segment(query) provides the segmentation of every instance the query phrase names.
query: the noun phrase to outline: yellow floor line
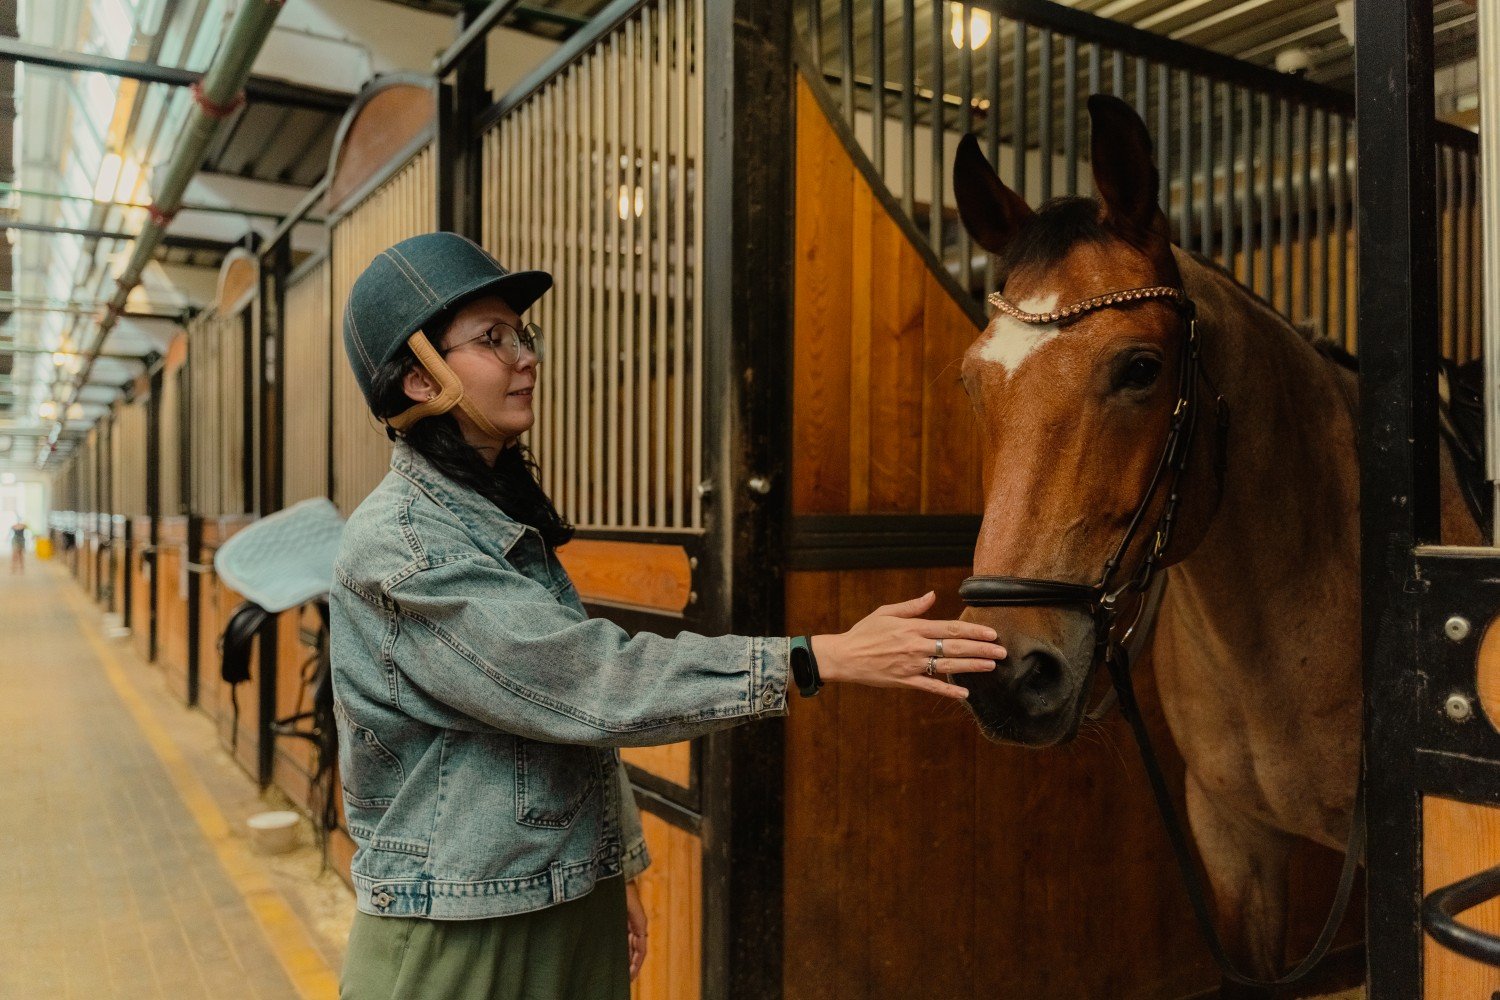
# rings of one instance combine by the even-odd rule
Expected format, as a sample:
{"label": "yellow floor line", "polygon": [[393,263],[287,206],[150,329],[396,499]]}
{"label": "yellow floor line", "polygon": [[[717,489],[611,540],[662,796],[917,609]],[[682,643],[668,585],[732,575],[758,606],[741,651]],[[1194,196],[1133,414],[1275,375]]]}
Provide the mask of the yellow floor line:
{"label": "yellow floor line", "polygon": [[212,846],[228,879],[241,894],[265,935],[272,950],[303,999],[318,1000],[338,997],[338,978],[309,939],[307,928],[270,882],[262,866],[243,841],[232,836],[228,820],[127,675],[114,651],[97,634],[86,603],[66,585],[59,587],[80,625],[80,632],[93,649],[111,683],[165,769],[180,798]]}

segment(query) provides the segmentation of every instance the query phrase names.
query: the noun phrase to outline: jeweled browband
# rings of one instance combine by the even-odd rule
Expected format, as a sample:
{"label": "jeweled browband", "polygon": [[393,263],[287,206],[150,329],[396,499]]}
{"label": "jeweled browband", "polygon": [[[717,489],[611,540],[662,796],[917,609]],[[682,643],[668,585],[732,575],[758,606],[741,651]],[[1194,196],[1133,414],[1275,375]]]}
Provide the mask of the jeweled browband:
{"label": "jeweled browband", "polygon": [[1093,311],[1114,306],[1138,301],[1156,299],[1169,300],[1180,309],[1186,307],[1189,300],[1181,288],[1170,286],[1149,286],[1111,292],[1080,301],[1060,310],[1043,313],[1033,313],[1022,309],[1008,300],[999,292],[992,293],[987,301],[1001,312],[1019,321],[1030,324],[1048,324],[1069,322]]}

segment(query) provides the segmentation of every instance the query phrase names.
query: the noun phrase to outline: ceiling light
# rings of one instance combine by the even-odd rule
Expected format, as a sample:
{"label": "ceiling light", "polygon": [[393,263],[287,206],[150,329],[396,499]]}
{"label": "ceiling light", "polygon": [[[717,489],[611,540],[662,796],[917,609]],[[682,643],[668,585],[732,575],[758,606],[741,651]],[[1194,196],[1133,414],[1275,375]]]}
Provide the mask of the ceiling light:
{"label": "ceiling light", "polygon": [[57,409],[56,405],[52,400],[48,400],[40,404],[37,411],[39,416],[45,420],[50,420],[56,418]]}
{"label": "ceiling light", "polygon": [[[977,49],[985,44],[991,33],[991,16],[987,10],[972,9],[967,12],[969,16],[967,28],[968,44],[969,49]],[[955,47],[962,49],[965,44],[965,22],[966,4],[961,2],[949,2],[951,25],[950,36]]]}
{"label": "ceiling light", "polygon": [[77,420],[82,418],[84,414],[84,409],[82,403],[72,403],[66,411],[68,419]]}
{"label": "ceiling light", "polygon": [[14,473],[7,472],[0,475],[0,485],[13,485],[16,481],[16,477]]}

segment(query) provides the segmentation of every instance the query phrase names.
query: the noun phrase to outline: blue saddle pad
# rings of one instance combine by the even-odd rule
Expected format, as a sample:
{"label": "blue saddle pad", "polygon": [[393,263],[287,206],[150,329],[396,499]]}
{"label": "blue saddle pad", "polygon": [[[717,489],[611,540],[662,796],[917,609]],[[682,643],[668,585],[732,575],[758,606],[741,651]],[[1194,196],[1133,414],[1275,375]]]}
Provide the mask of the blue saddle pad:
{"label": "blue saddle pad", "polygon": [[330,590],[334,565],[344,521],[330,499],[316,498],[302,501],[259,520],[236,533],[218,549],[213,560],[216,573],[228,586],[272,614],[324,596]]}

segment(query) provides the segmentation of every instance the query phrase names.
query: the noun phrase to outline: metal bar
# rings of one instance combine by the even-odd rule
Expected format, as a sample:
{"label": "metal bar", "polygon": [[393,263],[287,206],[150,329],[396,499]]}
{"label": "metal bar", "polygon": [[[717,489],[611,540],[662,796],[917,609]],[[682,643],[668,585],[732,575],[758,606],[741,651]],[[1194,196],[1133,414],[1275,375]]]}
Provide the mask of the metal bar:
{"label": "metal bar", "polygon": [[1364,778],[1369,814],[1366,878],[1366,923],[1369,1000],[1407,1000],[1423,993],[1420,909],[1423,864],[1420,789],[1414,785],[1411,762],[1420,730],[1418,680],[1413,655],[1418,646],[1418,583],[1413,547],[1438,538],[1436,391],[1436,345],[1430,334],[1437,285],[1434,192],[1432,53],[1433,6],[1425,0],[1360,0],[1356,14],[1356,90],[1360,111],[1357,162],[1380,166],[1358,171],[1360,438]]}
{"label": "metal bar", "polygon": [[[961,9],[962,16],[960,58],[960,99],[963,107],[958,120],[959,129],[966,134],[972,131],[974,102],[973,91],[973,46],[970,34],[973,22],[973,12],[970,4],[964,3]],[[973,250],[969,233],[963,225],[957,225],[956,229],[959,261],[958,279],[967,293],[973,288]],[[936,248],[941,255],[941,248]]]}
{"label": "metal bar", "polygon": [[[204,79],[204,75],[188,70],[86,53],[68,52],[0,35],[0,60],[9,60],[34,66],[64,71],[89,72],[150,83],[178,87],[191,87]],[[247,76],[236,90],[225,97],[224,105],[241,89],[248,101],[297,107],[333,114],[343,114],[352,102],[353,96],[264,77]]]}
{"label": "metal bar", "polygon": [[1044,203],[1052,198],[1053,162],[1053,85],[1052,76],[1053,54],[1053,36],[1049,28],[1039,31],[1039,76],[1037,102],[1039,132],[1038,136],[1040,184],[1040,200]]}
{"label": "metal bar", "polygon": [[1309,113],[1307,106],[1299,106],[1296,117],[1297,157],[1300,162],[1296,195],[1299,245],[1297,254],[1300,280],[1299,311],[1298,319],[1304,322],[1311,318],[1311,235],[1312,231],[1310,213],[1311,158]]}
{"label": "metal bar", "polygon": [[932,4],[932,95],[928,108],[929,140],[929,175],[928,237],[931,247],[941,261],[943,257],[943,208],[944,136],[946,132],[944,62],[942,43],[945,36],[945,21],[946,3],[936,2]]}
{"label": "metal bar", "polygon": [[[990,164],[999,167],[1001,120],[1003,111],[1002,94],[1002,63],[1000,49],[1000,19],[992,12],[991,38],[986,46],[986,66],[987,110],[985,134],[986,155]],[[986,296],[996,291],[997,271],[993,261],[986,260],[984,287]]]}
{"label": "metal bar", "polygon": [[602,379],[596,412],[608,419],[595,425],[599,435],[601,490],[603,494],[602,517],[595,523],[612,526],[618,525],[617,505],[619,449],[617,445],[618,339],[619,309],[619,248],[620,242],[618,204],[619,180],[618,116],[619,76],[616,37],[612,36],[601,46],[605,69],[604,101],[605,105],[603,142],[606,184],[600,189],[606,193],[607,217],[601,217],[601,235],[605,240],[601,284],[605,289],[604,310],[601,316],[604,344],[596,362]]}
{"label": "metal bar", "polygon": [[586,521],[596,526],[604,523],[604,453],[603,436],[605,352],[603,346],[603,333],[606,323],[605,304],[607,217],[613,197],[607,181],[610,152],[605,132],[608,65],[607,47],[602,45],[590,58],[593,93],[590,104],[592,111],[591,147],[595,175],[592,189],[595,209],[592,213],[587,245],[591,258],[590,276],[593,290],[588,354],[589,412],[590,431],[587,440],[591,448],[588,463],[589,473],[587,477],[589,505]]}
{"label": "metal bar", "polygon": [[582,443],[587,432],[585,414],[579,413],[584,391],[578,377],[581,363],[580,338],[586,333],[588,320],[585,312],[587,280],[583,267],[582,231],[589,213],[586,173],[589,147],[583,142],[583,123],[580,105],[581,96],[587,93],[590,59],[585,58],[575,65],[568,75],[565,87],[565,198],[567,203],[565,225],[568,284],[565,314],[560,340],[561,356],[552,363],[559,371],[559,382],[566,396],[563,418],[567,426],[563,479],[566,495],[565,511],[573,524],[581,520],[580,489],[586,451]]}
{"label": "metal bar", "polygon": [[1319,161],[1314,175],[1315,241],[1318,257],[1318,279],[1314,286],[1318,335],[1325,337],[1329,336],[1329,303],[1330,249],[1327,229],[1328,203],[1328,113],[1323,109],[1316,109],[1313,121],[1315,136],[1313,146]]}
{"label": "metal bar", "polygon": [[1213,107],[1213,81],[1203,78],[1198,81],[1202,117],[1199,124],[1201,151],[1200,161],[1203,178],[1200,196],[1200,253],[1211,259],[1214,255],[1214,199],[1215,165],[1212,137],[1214,112]]}
{"label": "metal bar", "polygon": [[1065,195],[1074,196],[1078,194],[1078,163],[1077,126],[1080,107],[1077,95],[1077,40],[1071,36],[1064,36],[1064,51],[1063,138],[1063,154],[1065,170]]}
{"label": "metal bar", "polygon": [[[674,89],[677,111],[673,144],[676,167],[673,203],[673,375],[672,426],[673,484],[672,527],[686,527],[691,519],[686,506],[693,484],[686,483],[688,441],[686,427],[687,400],[690,390],[686,354],[689,332],[687,305],[687,282],[688,264],[687,241],[688,189],[687,185],[689,92],[687,61],[688,26],[686,0],[676,0],[675,66]],[[908,172],[905,183],[905,195],[910,198],[912,182]],[[906,131],[910,137],[909,119]]]}
{"label": "metal bar", "polygon": [[823,21],[822,0],[809,0],[810,7],[809,18],[810,35],[816,71],[820,77],[824,71],[824,51],[822,27]]}
{"label": "metal bar", "polygon": [[1026,22],[1017,20],[1014,25],[1014,39],[1012,100],[1015,117],[1012,129],[1013,163],[1013,189],[1024,199],[1028,198],[1026,181],[1028,136],[1027,127],[1027,86],[1028,82],[1027,65],[1027,42],[1028,26]]}
{"label": "metal bar", "polygon": [[[701,435],[704,427],[704,351],[707,341],[704,330],[705,292],[707,282],[704,273],[705,256],[704,209],[707,171],[702,168],[706,152],[705,131],[706,106],[704,78],[706,74],[703,62],[694,65],[691,113],[692,132],[690,140],[694,159],[699,168],[694,188],[692,241],[694,246],[693,343],[693,391],[691,425],[696,435]],[[694,52],[704,53],[704,38],[707,7],[703,0],[694,0]],[[706,481],[704,475],[705,447],[696,437],[692,450],[693,482],[698,485]],[[690,526],[696,528],[703,525],[703,495],[695,489],[692,494],[692,518]]]}
{"label": "metal bar", "polygon": [[1335,113],[1333,117],[1335,132],[1333,151],[1335,156],[1334,175],[1334,224],[1336,260],[1334,264],[1335,284],[1334,310],[1334,336],[1337,342],[1348,348],[1352,347],[1348,308],[1348,272],[1349,230],[1347,208],[1349,195],[1347,171],[1348,146],[1346,120],[1342,114]]}
{"label": "metal bar", "polygon": [[1457,186],[1452,148],[1443,146],[1434,151],[1437,159],[1435,203],[1438,212],[1439,272],[1439,328],[1443,356],[1452,358],[1456,339],[1457,280],[1458,261],[1455,201]]}
{"label": "metal bar", "polygon": [[1096,42],[1089,45],[1088,56],[1088,90],[1090,95],[1100,93],[1102,86],[1102,53],[1101,46]]}
{"label": "metal bar", "polygon": [[1457,230],[1456,244],[1452,249],[1456,258],[1456,280],[1453,290],[1456,302],[1454,313],[1454,360],[1462,360],[1459,356],[1460,346],[1467,343],[1472,320],[1474,298],[1471,280],[1473,272],[1470,263],[1475,249],[1472,244],[1472,231],[1469,221],[1474,208],[1473,203],[1472,161],[1461,152],[1458,156],[1458,194],[1457,213],[1454,220]]}
{"label": "metal bar", "polygon": [[[150,209],[149,205],[141,203],[111,200],[99,200],[87,195],[78,195],[26,188],[0,183],[0,200],[14,196],[22,198],[38,198],[48,200],[84,203],[96,208],[129,210]],[[185,212],[226,215],[248,218],[270,219],[280,221],[288,217],[286,213],[253,210],[226,206],[217,206],[185,202],[179,209],[179,214]],[[321,218],[309,218],[301,221],[321,223]]]}
{"label": "metal bar", "polygon": [[[902,83],[901,104],[902,126],[902,171],[901,194],[903,211],[909,220],[915,220],[915,165],[916,161],[915,142],[915,23],[914,0],[903,0],[902,7],[903,38],[902,51]],[[992,119],[996,110],[992,102],[990,113]]]}
{"label": "metal bar", "polygon": [[494,27],[518,5],[518,0],[494,0],[473,19],[454,42],[433,61],[432,74],[439,79],[448,75],[470,52],[483,44]]}
{"label": "metal bar", "polygon": [[[1496,500],[1500,502],[1500,388],[1500,295],[1500,130],[1492,113],[1482,124],[1479,137],[1480,191],[1478,201],[1481,211],[1481,244],[1486,252],[1482,254],[1480,279],[1484,322],[1479,354],[1483,357],[1486,415],[1486,477],[1492,484]],[[1478,0],[1478,48],[1479,84],[1481,108],[1500,108],[1500,46],[1500,0]],[[1493,542],[1500,544],[1500,518],[1495,518]]]}
{"label": "metal bar", "polygon": [[1255,290],[1269,302],[1274,302],[1273,279],[1273,251],[1275,235],[1273,227],[1274,166],[1275,160],[1272,141],[1273,129],[1272,117],[1275,104],[1269,95],[1262,95],[1260,103],[1262,111],[1259,148],[1261,164],[1260,169],[1261,190],[1260,197],[1261,216],[1259,237],[1260,271],[1261,275],[1259,285]]}
{"label": "metal bar", "polygon": [[652,362],[651,289],[652,264],[651,217],[654,204],[651,184],[652,152],[652,96],[650,92],[652,46],[651,7],[642,9],[639,34],[636,135],[636,155],[640,162],[636,187],[641,192],[640,209],[633,224],[637,237],[636,264],[633,270],[633,293],[639,298],[635,340],[636,370],[637,424],[636,437],[638,451],[637,496],[635,523],[644,526],[652,524],[650,513],[652,456],[650,367]]}
{"label": "metal bar", "polygon": [[1253,119],[1254,97],[1250,90],[1241,88],[1241,132],[1239,153],[1243,160],[1242,181],[1243,190],[1240,194],[1240,230],[1238,244],[1241,261],[1237,266],[1237,277],[1248,287],[1253,287],[1254,239],[1254,123]]}
{"label": "metal bar", "polygon": [[[15,219],[0,220],[0,230],[9,230],[50,235],[69,235],[95,240],[107,239],[128,242],[139,238],[134,234],[123,232],[22,221]],[[210,252],[224,253],[233,247],[242,245],[240,241],[227,241],[208,238],[177,235],[163,235],[159,240],[160,245],[171,248]]]}
{"label": "metal bar", "polygon": [[1282,99],[1279,138],[1279,165],[1281,170],[1280,208],[1281,262],[1282,266],[1281,285],[1281,309],[1287,317],[1295,321],[1295,306],[1293,294],[1294,265],[1292,240],[1293,226],[1293,214],[1292,194],[1294,175],[1292,122],[1293,118],[1290,103]]}
{"label": "metal bar", "polygon": [[636,83],[639,77],[636,54],[636,23],[634,19],[625,22],[623,36],[622,101],[623,112],[622,138],[625,145],[626,175],[620,209],[625,238],[623,264],[619,272],[623,284],[620,301],[622,315],[620,355],[622,396],[617,417],[621,443],[620,485],[622,507],[619,515],[622,525],[636,525],[634,481],[636,477],[636,383],[633,363],[638,355],[635,302],[637,273],[636,237],[639,216],[635,209],[638,120],[636,109]]}
{"label": "metal bar", "polygon": [[669,227],[668,168],[670,148],[668,142],[671,112],[669,98],[670,88],[668,75],[672,36],[668,0],[658,0],[656,82],[654,97],[657,106],[654,161],[655,167],[654,195],[657,212],[654,245],[655,250],[656,302],[654,337],[656,343],[655,374],[655,507],[651,524],[664,528],[668,522],[668,484],[667,479],[669,426],[668,421],[669,351],[668,299],[671,268],[668,243]]}
{"label": "metal bar", "polygon": [[846,121],[855,122],[854,88],[854,0],[840,0],[840,41],[842,110]]}
{"label": "metal bar", "polygon": [[1179,223],[1179,242],[1185,249],[1194,250],[1193,239],[1195,229],[1193,222],[1193,206],[1194,184],[1192,137],[1193,97],[1193,75],[1184,70],[1179,76],[1179,144],[1181,203],[1181,213]]}
{"label": "metal bar", "polygon": [[1170,119],[1170,68],[1165,64],[1158,64],[1157,69],[1157,155],[1161,189],[1159,195],[1160,206],[1169,223],[1172,211],[1171,182],[1172,153]]}
{"label": "metal bar", "polygon": [[1111,55],[1112,67],[1111,91],[1114,96],[1124,99],[1126,93],[1125,78],[1125,54],[1119,50],[1114,50]]}
{"label": "metal bar", "polygon": [[1221,192],[1221,236],[1220,243],[1222,264],[1231,275],[1236,271],[1236,234],[1235,229],[1238,216],[1236,200],[1237,192],[1237,155],[1235,147],[1234,92],[1230,85],[1224,83],[1222,87],[1220,105],[1222,112],[1222,136],[1221,157],[1223,176]]}
{"label": "metal bar", "polygon": [[[886,171],[885,149],[886,97],[887,74],[886,69],[884,0],[871,0],[872,31],[871,35],[873,75],[877,84],[873,89],[874,104],[872,114],[872,158],[878,174],[884,178]],[[967,72],[969,64],[966,58],[965,66]]]}

